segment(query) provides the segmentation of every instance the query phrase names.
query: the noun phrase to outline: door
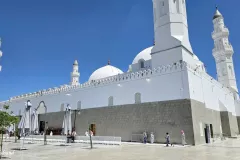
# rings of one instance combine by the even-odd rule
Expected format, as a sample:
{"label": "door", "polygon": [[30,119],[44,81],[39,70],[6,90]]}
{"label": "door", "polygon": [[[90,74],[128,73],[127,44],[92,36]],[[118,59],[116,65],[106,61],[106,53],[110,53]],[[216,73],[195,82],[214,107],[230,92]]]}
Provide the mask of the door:
{"label": "door", "polygon": [[40,121],[39,133],[42,134],[40,133],[44,133],[45,123],[45,121]]}
{"label": "door", "polygon": [[91,124],[91,128],[90,126],[92,132],[93,132],[94,137],[96,134],[96,124]]}
{"label": "door", "polygon": [[210,143],[210,135],[211,137],[210,133],[210,129],[209,125],[205,125],[204,131],[205,133],[205,139],[206,143]]}
{"label": "door", "polygon": [[207,128],[205,126],[204,130],[205,136],[205,142],[208,143],[208,137],[207,132]]}

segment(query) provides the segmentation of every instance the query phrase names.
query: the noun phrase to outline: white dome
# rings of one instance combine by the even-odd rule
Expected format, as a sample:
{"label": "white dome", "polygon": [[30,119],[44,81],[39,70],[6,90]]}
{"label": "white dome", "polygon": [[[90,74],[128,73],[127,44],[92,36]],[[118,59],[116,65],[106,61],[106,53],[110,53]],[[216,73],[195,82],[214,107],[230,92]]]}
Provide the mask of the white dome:
{"label": "white dome", "polygon": [[93,72],[89,79],[89,81],[100,79],[116,75],[121,74],[124,72],[119,69],[115,67],[110,65],[106,65],[106,66],[100,68]]}
{"label": "white dome", "polygon": [[153,46],[150,47],[145,49],[138,54],[134,59],[132,63],[133,64],[140,62],[138,61],[142,59],[146,61],[151,59],[151,51],[153,47]]}

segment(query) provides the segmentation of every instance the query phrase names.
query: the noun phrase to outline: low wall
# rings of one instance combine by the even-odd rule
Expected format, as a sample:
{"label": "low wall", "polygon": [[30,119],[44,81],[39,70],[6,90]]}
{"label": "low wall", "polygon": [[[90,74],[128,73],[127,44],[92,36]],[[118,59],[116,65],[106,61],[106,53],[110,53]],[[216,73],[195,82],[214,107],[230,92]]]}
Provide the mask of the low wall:
{"label": "low wall", "polygon": [[[121,145],[121,137],[116,137],[98,136],[92,136],[92,143],[95,144],[115,145]],[[66,136],[47,136],[47,138],[46,138],[48,143],[65,143],[67,138]],[[42,142],[42,144],[44,140],[44,136],[42,135],[33,135],[25,137],[25,140],[28,141]],[[76,136],[75,138],[75,142],[78,143],[90,143],[90,137],[88,136]],[[23,137],[20,139],[24,139]]]}
{"label": "low wall", "polygon": [[[149,136],[152,131],[155,136],[155,142],[160,143],[165,143],[165,138],[167,131],[171,137],[171,141],[174,143],[181,143],[181,130],[184,130],[186,135],[186,140],[188,144],[194,144],[191,108],[189,100],[176,100],[174,101],[153,102],[149,103],[133,104],[124,105],[108,107],[85,109],[81,110],[81,115],[76,114],[76,131],[79,136],[79,134],[83,135],[88,129],[90,124],[95,124],[96,128],[96,136],[122,137],[121,138],[122,141],[131,141],[132,137],[132,134],[142,134],[145,130]],[[42,115],[39,116],[39,121],[48,120],[50,126],[58,128],[62,126],[63,117],[62,112],[57,112],[55,113],[49,113],[44,116]],[[74,114],[72,114],[72,125],[74,125]]]}

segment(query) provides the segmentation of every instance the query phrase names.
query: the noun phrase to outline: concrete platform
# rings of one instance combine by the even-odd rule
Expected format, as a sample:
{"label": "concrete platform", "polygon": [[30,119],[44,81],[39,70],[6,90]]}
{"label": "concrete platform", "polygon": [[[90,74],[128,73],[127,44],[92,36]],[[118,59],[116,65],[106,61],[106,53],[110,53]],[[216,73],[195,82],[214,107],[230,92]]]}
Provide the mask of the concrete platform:
{"label": "concrete platform", "polygon": [[[124,142],[121,146],[94,145],[94,149],[88,149],[91,147],[87,144],[73,144],[70,146],[61,146],[36,144],[26,145],[24,146],[29,150],[21,151],[16,151],[11,155],[11,159],[14,160],[24,159],[25,160],[51,160],[55,159],[60,160],[80,160],[95,160],[93,159],[102,160],[165,160],[227,160],[240,160],[240,139],[227,139],[229,140],[218,142],[213,144],[196,146],[178,147],[166,147],[162,145],[138,144],[132,145]],[[14,152],[10,149],[14,148],[19,147],[20,144],[5,142],[4,147],[5,152]]]}

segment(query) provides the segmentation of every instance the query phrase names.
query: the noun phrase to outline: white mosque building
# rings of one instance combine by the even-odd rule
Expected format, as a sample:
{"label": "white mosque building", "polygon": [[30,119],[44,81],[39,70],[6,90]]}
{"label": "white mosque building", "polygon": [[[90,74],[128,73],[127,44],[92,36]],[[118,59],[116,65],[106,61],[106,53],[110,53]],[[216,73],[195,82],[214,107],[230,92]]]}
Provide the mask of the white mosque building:
{"label": "white mosque building", "polygon": [[38,109],[40,123],[48,120],[49,127],[60,130],[63,119],[63,112],[66,104],[70,104],[72,109],[80,110],[81,115],[75,115],[73,126],[80,135],[85,132],[89,125],[93,126],[94,134],[101,136],[121,136],[123,141],[131,141],[134,134],[140,134],[144,131],[150,132],[154,132],[157,142],[164,142],[166,132],[170,133],[172,142],[177,143],[181,142],[180,130],[184,130],[186,135],[186,140],[188,144],[195,144],[209,143],[211,138],[221,134],[232,137],[239,134],[240,120],[240,103],[234,69],[233,58],[233,48],[228,40],[229,32],[224,23],[224,18],[217,8],[213,21],[214,29],[212,33],[212,37],[214,41],[214,47],[212,51],[216,62],[217,74],[217,81],[207,73],[203,63],[198,59],[197,54],[193,52],[189,39],[186,6],[185,0],[153,0],[154,22],[154,30],[155,44],[138,53],[129,67],[129,71],[125,73],[109,63],[93,72],[88,81],[84,83],[80,83],[80,74],[77,60],[74,61],[70,84],[12,97],[7,101],[1,103],[0,105],[9,104],[12,111],[17,115],[22,115],[25,102],[31,101],[33,107]]}

